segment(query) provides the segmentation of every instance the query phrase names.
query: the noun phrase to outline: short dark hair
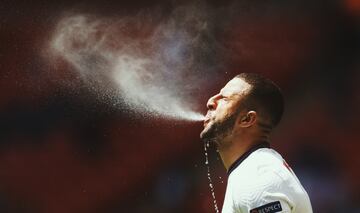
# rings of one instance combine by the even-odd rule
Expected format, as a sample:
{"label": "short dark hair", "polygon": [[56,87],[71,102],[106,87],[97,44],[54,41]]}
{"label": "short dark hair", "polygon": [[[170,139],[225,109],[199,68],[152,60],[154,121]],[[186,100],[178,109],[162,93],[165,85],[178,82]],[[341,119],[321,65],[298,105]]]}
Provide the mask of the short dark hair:
{"label": "short dark hair", "polygon": [[245,97],[243,101],[243,106],[249,110],[253,110],[257,112],[259,116],[264,118],[270,121],[268,125],[272,128],[276,126],[280,122],[284,109],[284,99],[281,91],[279,87],[271,80],[266,78],[259,74],[255,73],[242,73],[234,77],[242,79],[246,82],[252,86],[249,92]]}

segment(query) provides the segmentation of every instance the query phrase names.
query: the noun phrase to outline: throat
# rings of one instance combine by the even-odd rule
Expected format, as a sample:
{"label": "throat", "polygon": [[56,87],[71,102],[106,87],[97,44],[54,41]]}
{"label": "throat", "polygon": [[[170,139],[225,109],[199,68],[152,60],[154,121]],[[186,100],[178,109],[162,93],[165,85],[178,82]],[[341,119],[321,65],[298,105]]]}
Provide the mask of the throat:
{"label": "throat", "polygon": [[245,146],[246,145],[234,147],[228,147],[225,149],[219,149],[219,154],[221,158],[225,168],[226,169],[228,174],[230,174],[236,167],[242,163],[242,161],[246,159],[250,154],[258,149],[263,148],[269,148],[270,144],[266,141],[262,141],[255,144],[252,144]]}

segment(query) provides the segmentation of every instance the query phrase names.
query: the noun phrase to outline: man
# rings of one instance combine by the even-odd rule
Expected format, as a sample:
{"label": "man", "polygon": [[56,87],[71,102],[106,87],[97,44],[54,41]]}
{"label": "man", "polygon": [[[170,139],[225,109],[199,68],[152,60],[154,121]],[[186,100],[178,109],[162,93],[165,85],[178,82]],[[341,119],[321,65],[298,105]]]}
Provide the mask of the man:
{"label": "man", "polygon": [[283,98],[279,88],[271,81],[257,74],[251,73],[242,73],[234,78],[225,85],[218,94],[210,98],[207,104],[208,111],[204,123],[204,129],[199,136],[204,140],[216,144],[218,151],[229,176],[222,213],[270,213],[275,212],[308,213],[312,212],[311,204],[308,196],[295,174],[279,154],[269,146],[269,135],[272,130],[280,121],[283,111]]}

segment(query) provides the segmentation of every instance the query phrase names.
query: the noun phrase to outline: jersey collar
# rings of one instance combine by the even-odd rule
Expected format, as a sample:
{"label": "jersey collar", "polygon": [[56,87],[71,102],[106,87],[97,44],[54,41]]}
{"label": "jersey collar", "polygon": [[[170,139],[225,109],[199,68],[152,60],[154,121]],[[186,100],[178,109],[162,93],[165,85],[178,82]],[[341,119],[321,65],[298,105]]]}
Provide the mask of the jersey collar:
{"label": "jersey collar", "polygon": [[228,175],[240,165],[251,153],[261,148],[270,148],[270,146],[269,142],[264,141],[254,146],[247,151],[236,160],[229,168],[227,172]]}

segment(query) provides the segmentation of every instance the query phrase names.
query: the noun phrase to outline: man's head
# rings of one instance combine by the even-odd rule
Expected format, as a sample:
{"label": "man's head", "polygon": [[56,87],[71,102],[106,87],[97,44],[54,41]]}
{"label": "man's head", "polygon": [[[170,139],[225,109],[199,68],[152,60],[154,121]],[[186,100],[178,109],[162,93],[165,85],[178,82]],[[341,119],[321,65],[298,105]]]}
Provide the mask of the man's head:
{"label": "man's head", "polygon": [[253,73],[241,73],[228,82],[225,86],[219,93],[210,98],[207,104],[208,110],[204,124],[204,130],[201,132],[200,137],[205,140],[213,140],[220,145],[223,140],[230,139],[233,137],[251,132],[257,132],[265,134],[269,133],[279,122],[283,113],[284,103],[280,89],[271,80],[267,79],[260,75]]}

